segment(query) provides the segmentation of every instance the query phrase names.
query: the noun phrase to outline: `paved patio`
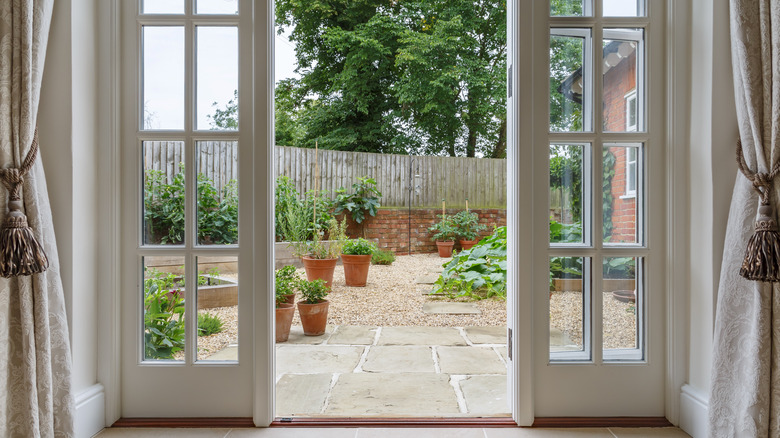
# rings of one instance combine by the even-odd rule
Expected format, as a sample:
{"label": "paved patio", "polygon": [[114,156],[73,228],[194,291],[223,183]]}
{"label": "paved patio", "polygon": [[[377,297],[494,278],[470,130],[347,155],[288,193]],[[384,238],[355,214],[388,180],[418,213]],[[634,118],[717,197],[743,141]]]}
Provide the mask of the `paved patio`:
{"label": "paved patio", "polygon": [[[506,393],[506,327],[382,327],[330,326],[324,335],[315,337],[304,336],[301,327],[293,327],[288,342],[277,345],[277,416],[282,417],[399,417],[477,417],[510,415]],[[227,359],[236,353],[229,348],[211,359]]]}

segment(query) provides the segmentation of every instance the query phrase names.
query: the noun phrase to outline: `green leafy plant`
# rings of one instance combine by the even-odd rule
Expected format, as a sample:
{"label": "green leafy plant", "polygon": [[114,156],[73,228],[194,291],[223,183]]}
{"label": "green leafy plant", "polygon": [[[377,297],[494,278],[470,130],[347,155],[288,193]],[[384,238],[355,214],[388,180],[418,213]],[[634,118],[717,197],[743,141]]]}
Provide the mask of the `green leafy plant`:
{"label": "green leafy plant", "polygon": [[486,225],[480,225],[477,213],[464,210],[452,216],[452,223],[456,231],[458,237],[463,240],[474,241],[477,237],[479,232],[485,229]]}
{"label": "green leafy plant", "polygon": [[184,282],[173,274],[169,273],[164,274],[154,269],[146,269],[144,281],[144,343],[145,359],[172,359],[175,353],[184,349],[185,330],[184,317],[185,305],[182,291],[177,288],[184,288]]}
{"label": "green leafy plant", "polygon": [[483,239],[471,249],[463,251],[455,255],[452,260],[445,264],[443,272],[434,284],[433,293],[444,293],[450,298],[464,298],[478,300],[489,298],[506,298],[507,270],[507,248],[506,227],[497,227],[492,235]]}
{"label": "green leafy plant", "polygon": [[549,284],[550,290],[554,290],[554,279],[559,278],[582,279],[582,259],[579,257],[550,257]]}
{"label": "green leafy plant", "polygon": [[[185,186],[183,163],[179,172],[173,176],[169,184],[164,172],[156,170],[146,170],[144,177],[144,218],[148,243],[181,244],[184,238]],[[238,203],[237,182],[233,179],[225,185],[221,192],[216,189],[213,182],[203,174],[197,174],[197,223],[199,243],[224,244],[236,244],[238,237]]]}
{"label": "green leafy plant", "polygon": [[391,265],[395,260],[395,255],[392,251],[386,250],[378,249],[373,253],[372,260],[372,264],[377,265]]}
{"label": "green leafy plant", "polygon": [[297,274],[295,266],[283,266],[281,269],[275,271],[275,290],[276,306],[279,307],[279,304],[285,301],[285,296],[293,294],[298,286],[298,284],[301,280]]}
{"label": "green leafy plant", "polygon": [[207,313],[198,313],[198,336],[209,336],[214,334],[219,333],[223,330],[223,323],[221,319],[216,315],[212,315]]}
{"label": "green leafy plant", "polygon": [[343,245],[347,242],[348,238],[346,234],[347,223],[345,218],[339,223],[335,218],[331,218],[328,225],[328,236],[329,240],[324,242],[320,233],[316,233],[313,241],[307,243],[308,252],[307,256],[317,259],[331,259],[336,258],[342,253]]}
{"label": "green leafy plant", "polygon": [[635,279],[635,273],[636,259],[632,257],[612,257],[610,258],[605,258],[603,262],[603,277],[611,279]]}
{"label": "green leafy plant", "polygon": [[432,241],[453,241],[457,235],[457,230],[450,216],[444,215],[438,215],[439,221],[428,229],[431,234],[432,232]]}
{"label": "green leafy plant", "polygon": [[376,180],[369,177],[359,177],[357,182],[352,185],[353,193],[348,194],[343,187],[337,190],[336,195],[334,214],[340,214],[345,210],[349,212],[353,220],[361,225],[366,218],[366,212],[371,216],[375,216],[380,206],[381,206],[379,201],[382,195],[376,186]]}
{"label": "green leafy plant", "polygon": [[316,304],[324,301],[329,292],[329,288],[326,285],[325,281],[321,279],[315,279],[317,280],[308,281],[304,280],[300,281],[298,285],[303,301],[307,304]]}
{"label": "green leafy plant", "polygon": [[550,241],[557,243],[574,243],[582,241],[582,226],[580,222],[576,222],[571,224],[562,224],[550,218],[549,224],[550,230]]}
{"label": "green leafy plant", "polygon": [[[275,233],[278,241],[299,241],[312,240],[316,230],[320,232],[326,230],[329,222],[332,217],[333,202],[329,197],[327,191],[323,190],[318,193],[312,190],[308,191],[303,199],[299,199],[299,194],[291,179],[286,176],[278,176],[275,191]],[[316,206],[316,224],[314,220],[314,212]]]}
{"label": "green leafy plant", "polygon": [[349,240],[345,243],[342,252],[343,254],[352,255],[373,255],[377,249],[374,243],[363,238]]}

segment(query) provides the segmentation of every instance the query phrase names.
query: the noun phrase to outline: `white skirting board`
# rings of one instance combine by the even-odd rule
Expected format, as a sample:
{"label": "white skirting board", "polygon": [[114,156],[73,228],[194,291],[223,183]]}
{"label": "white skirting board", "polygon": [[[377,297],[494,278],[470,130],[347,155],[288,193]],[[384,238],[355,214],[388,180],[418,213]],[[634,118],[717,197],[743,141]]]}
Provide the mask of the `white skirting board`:
{"label": "white skirting board", "polygon": [[103,385],[99,384],[95,384],[75,396],[75,438],[89,438],[94,436],[104,428],[105,424],[105,393]]}
{"label": "white skirting board", "polygon": [[689,385],[684,385],[681,390],[680,401],[680,422],[679,427],[694,438],[706,438],[708,435],[708,396],[697,389]]}

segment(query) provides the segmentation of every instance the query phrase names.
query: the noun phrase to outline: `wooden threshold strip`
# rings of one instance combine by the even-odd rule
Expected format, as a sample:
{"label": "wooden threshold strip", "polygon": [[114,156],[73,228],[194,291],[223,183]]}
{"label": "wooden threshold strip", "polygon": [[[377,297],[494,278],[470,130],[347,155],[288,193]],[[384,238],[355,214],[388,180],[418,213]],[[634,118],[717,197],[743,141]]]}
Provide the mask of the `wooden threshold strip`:
{"label": "wooden threshold strip", "polygon": [[386,428],[399,427],[478,427],[482,428],[489,427],[517,427],[516,423],[509,417],[458,418],[422,417],[397,417],[393,418],[369,417],[316,418],[312,417],[304,418],[292,417],[294,418],[277,418],[269,427],[381,427]]}
{"label": "wooden threshold strip", "polygon": [[[313,418],[277,418],[269,427],[306,427],[310,428],[339,427],[386,427],[478,427],[483,428],[518,427],[510,417],[459,418],[413,417],[385,418]],[[174,418],[121,418],[111,427],[181,428],[255,428],[252,417],[176,417]],[[531,427],[536,428],[606,427],[672,427],[671,423],[664,417],[537,417]]]}

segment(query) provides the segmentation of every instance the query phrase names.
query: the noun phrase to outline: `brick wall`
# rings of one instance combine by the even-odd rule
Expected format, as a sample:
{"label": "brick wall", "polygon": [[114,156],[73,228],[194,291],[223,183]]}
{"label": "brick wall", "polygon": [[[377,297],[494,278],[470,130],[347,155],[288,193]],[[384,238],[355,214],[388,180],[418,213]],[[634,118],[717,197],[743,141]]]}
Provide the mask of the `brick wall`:
{"label": "brick wall", "polygon": [[[427,253],[436,252],[436,245],[430,238],[428,228],[438,221],[438,217],[441,213],[441,209],[421,209],[381,208],[376,217],[369,217],[364,223],[365,237],[371,239],[378,239],[380,248],[393,251],[397,254],[410,254],[409,246],[411,241],[411,253]],[[471,209],[479,215],[479,222],[487,227],[481,234],[481,237],[492,235],[493,226],[506,226],[506,209]],[[361,237],[361,226],[348,218],[348,234],[352,237]],[[447,209],[447,214],[456,214],[460,209]],[[454,249],[459,250],[460,246],[457,242]]]}
{"label": "brick wall", "polygon": [[[604,80],[604,116],[605,130],[621,132],[626,130],[626,102],[625,95],[636,88],[636,54],[635,52],[606,73]],[[609,147],[610,152],[616,157],[615,174],[612,181],[611,192],[613,198],[612,231],[611,242],[636,242],[636,197],[626,197],[626,167],[627,149],[623,147]]]}

